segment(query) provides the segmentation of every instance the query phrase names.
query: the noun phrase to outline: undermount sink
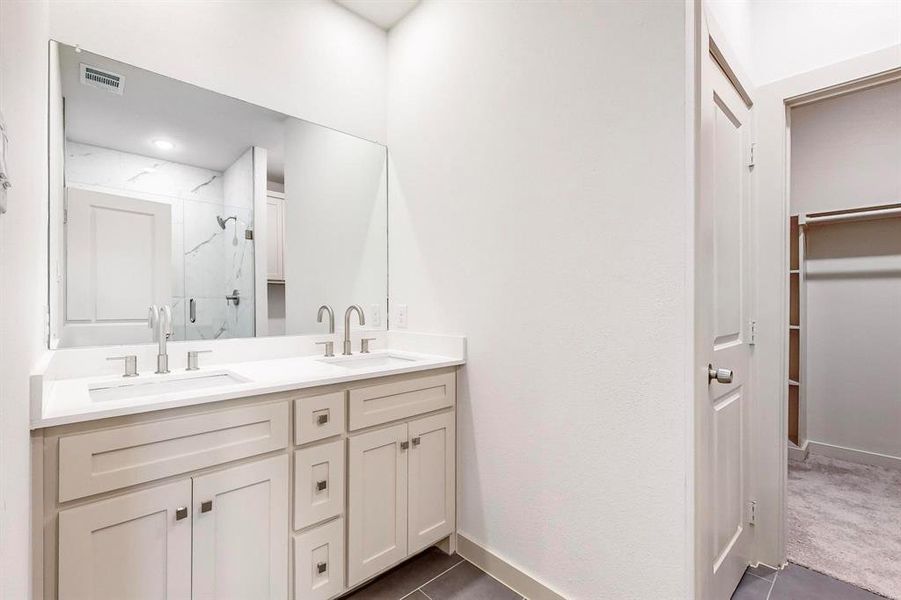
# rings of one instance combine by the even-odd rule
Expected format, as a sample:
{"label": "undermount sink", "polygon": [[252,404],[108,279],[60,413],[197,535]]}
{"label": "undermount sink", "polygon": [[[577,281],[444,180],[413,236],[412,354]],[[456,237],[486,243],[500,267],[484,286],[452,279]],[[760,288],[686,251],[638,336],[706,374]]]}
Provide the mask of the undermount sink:
{"label": "undermount sink", "polygon": [[144,380],[128,381],[124,380],[113,384],[99,385],[89,388],[89,395],[93,401],[109,401],[131,399],[164,394],[197,390],[243,383],[249,380],[229,372],[216,372],[170,378],[166,377]]}
{"label": "undermount sink", "polygon": [[362,354],[343,357],[345,356],[323,359],[319,361],[324,362],[352,370],[364,370],[384,368],[391,368],[409,366],[417,362],[417,359],[409,357],[392,354]]}

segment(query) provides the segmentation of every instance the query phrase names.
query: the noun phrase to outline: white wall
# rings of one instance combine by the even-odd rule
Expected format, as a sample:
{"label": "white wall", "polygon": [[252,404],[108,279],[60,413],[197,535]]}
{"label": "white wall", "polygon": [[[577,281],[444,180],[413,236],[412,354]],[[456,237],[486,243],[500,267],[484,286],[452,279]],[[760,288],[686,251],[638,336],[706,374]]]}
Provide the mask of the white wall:
{"label": "white wall", "polygon": [[901,43],[901,3],[896,0],[707,0],[706,3],[755,85],[761,85]]}
{"label": "white wall", "polygon": [[190,2],[53,0],[50,13],[50,34],[53,39],[172,77],[278,111],[377,141],[385,142],[386,62],[386,33],[329,0],[307,0],[299,3],[262,0],[227,2]]}
{"label": "white wall", "polygon": [[791,112],[791,213],[795,214],[897,203],[901,203],[901,82],[894,82],[838,97],[793,108]]}
{"label": "white wall", "polygon": [[686,21],[681,2],[487,3],[425,2],[389,33],[390,269],[391,302],[409,305],[409,328],[415,331],[460,332],[467,334],[468,362],[458,381],[459,531],[570,599],[689,597],[690,531],[689,380],[691,333],[685,325],[690,306],[687,286],[691,203],[686,190]]}
{"label": "white wall", "polygon": [[[807,230],[806,321],[803,325],[807,340],[805,389],[808,439],[813,442],[901,458],[901,403],[901,375],[896,367],[901,350],[901,220],[891,220],[812,227]],[[834,210],[901,202],[901,81],[794,108],[791,112],[791,210],[793,214]]]}
{"label": "white wall", "polygon": [[0,108],[5,116],[9,132],[9,170],[14,187],[9,192],[9,211],[0,217],[0,372],[0,597],[13,599],[28,598],[30,583],[30,498],[28,373],[45,346],[44,322],[47,302],[46,233],[47,224],[47,102],[48,80],[47,3],[38,0],[30,2],[0,2]]}

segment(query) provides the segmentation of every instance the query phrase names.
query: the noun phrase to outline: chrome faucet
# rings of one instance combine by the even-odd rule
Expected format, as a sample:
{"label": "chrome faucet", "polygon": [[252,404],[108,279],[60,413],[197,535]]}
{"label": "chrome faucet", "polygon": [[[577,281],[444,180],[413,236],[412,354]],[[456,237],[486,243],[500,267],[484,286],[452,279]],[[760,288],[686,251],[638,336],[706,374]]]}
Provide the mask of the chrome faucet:
{"label": "chrome faucet", "polygon": [[327,313],[329,320],[329,333],[335,333],[335,318],[333,309],[328,305],[323,305],[318,308],[317,322],[322,323],[323,317],[323,313]]}
{"label": "chrome faucet", "polygon": [[157,339],[159,345],[158,350],[156,374],[166,374],[170,372],[168,366],[167,341],[172,334],[171,318],[171,309],[169,305],[156,306],[152,304],[149,310],[149,316],[148,323],[150,328],[154,330],[154,334]]}
{"label": "chrome faucet", "polygon": [[344,323],[344,332],[343,355],[347,356],[352,354],[352,347],[350,339],[350,316],[352,312],[356,311],[359,318],[359,324],[364,327],[365,323],[365,317],[362,308],[358,305],[352,305],[345,310]]}

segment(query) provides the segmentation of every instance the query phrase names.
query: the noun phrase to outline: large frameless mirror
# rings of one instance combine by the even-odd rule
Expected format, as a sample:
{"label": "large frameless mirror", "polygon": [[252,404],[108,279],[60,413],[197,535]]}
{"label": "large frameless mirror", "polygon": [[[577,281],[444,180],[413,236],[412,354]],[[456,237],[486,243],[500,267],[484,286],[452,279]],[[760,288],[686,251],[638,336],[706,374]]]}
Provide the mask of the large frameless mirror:
{"label": "large frameless mirror", "polygon": [[264,335],[323,333],[328,325],[317,322],[317,307],[328,303],[338,312],[355,303],[365,310],[368,328],[385,328],[387,311],[387,152],[384,146],[56,42],[50,47],[50,344],[51,348],[153,342],[154,331],[147,324],[151,306],[169,306],[171,311],[171,340],[218,339]]}

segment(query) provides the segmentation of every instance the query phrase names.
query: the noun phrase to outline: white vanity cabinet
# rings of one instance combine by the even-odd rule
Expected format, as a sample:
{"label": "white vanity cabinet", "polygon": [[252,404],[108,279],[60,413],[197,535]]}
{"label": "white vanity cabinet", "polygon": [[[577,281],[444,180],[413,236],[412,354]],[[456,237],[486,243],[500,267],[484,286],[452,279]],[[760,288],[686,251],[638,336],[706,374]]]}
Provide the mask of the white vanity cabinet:
{"label": "white vanity cabinet", "polygon": [[447,540],[446,551],[455,548],[455,368],[419,372],[55,427],[34,431],[35,596],[50,599],[206,599],[227,598],[331,600],[429,546]]}
{"label": "white vanity cabinet", "polygon": [[166,598],[189,598],[191,591],[191,523],[186,514],[191,504],[191,481],[183,480],[171,484],[136,492],[62,511],[59,516],[59,596],[60,600],[91,598],[127,598],[136,600]]}
{"label": "white vanity cabinet", "polygon": [[59,517],[59,598],[191,598],[206,599],[228,597],[266,599],[286,598],[288,566],[288,457],[283,455],[61,511]]}
{"label": "white vanity cabinet", "polygon": [[376,385],[350,392],[350,423],[371,423],[406,416],[409,421],[353,435],[349,439],[348,462],[348,579],[350,587],[360,583],[392,565],[450,535],[455,530],[455,414],[446,410],[425,417],[411,418],[421,413],[454,406],[455,380],[453,373],[443,373],[408,380]]}

